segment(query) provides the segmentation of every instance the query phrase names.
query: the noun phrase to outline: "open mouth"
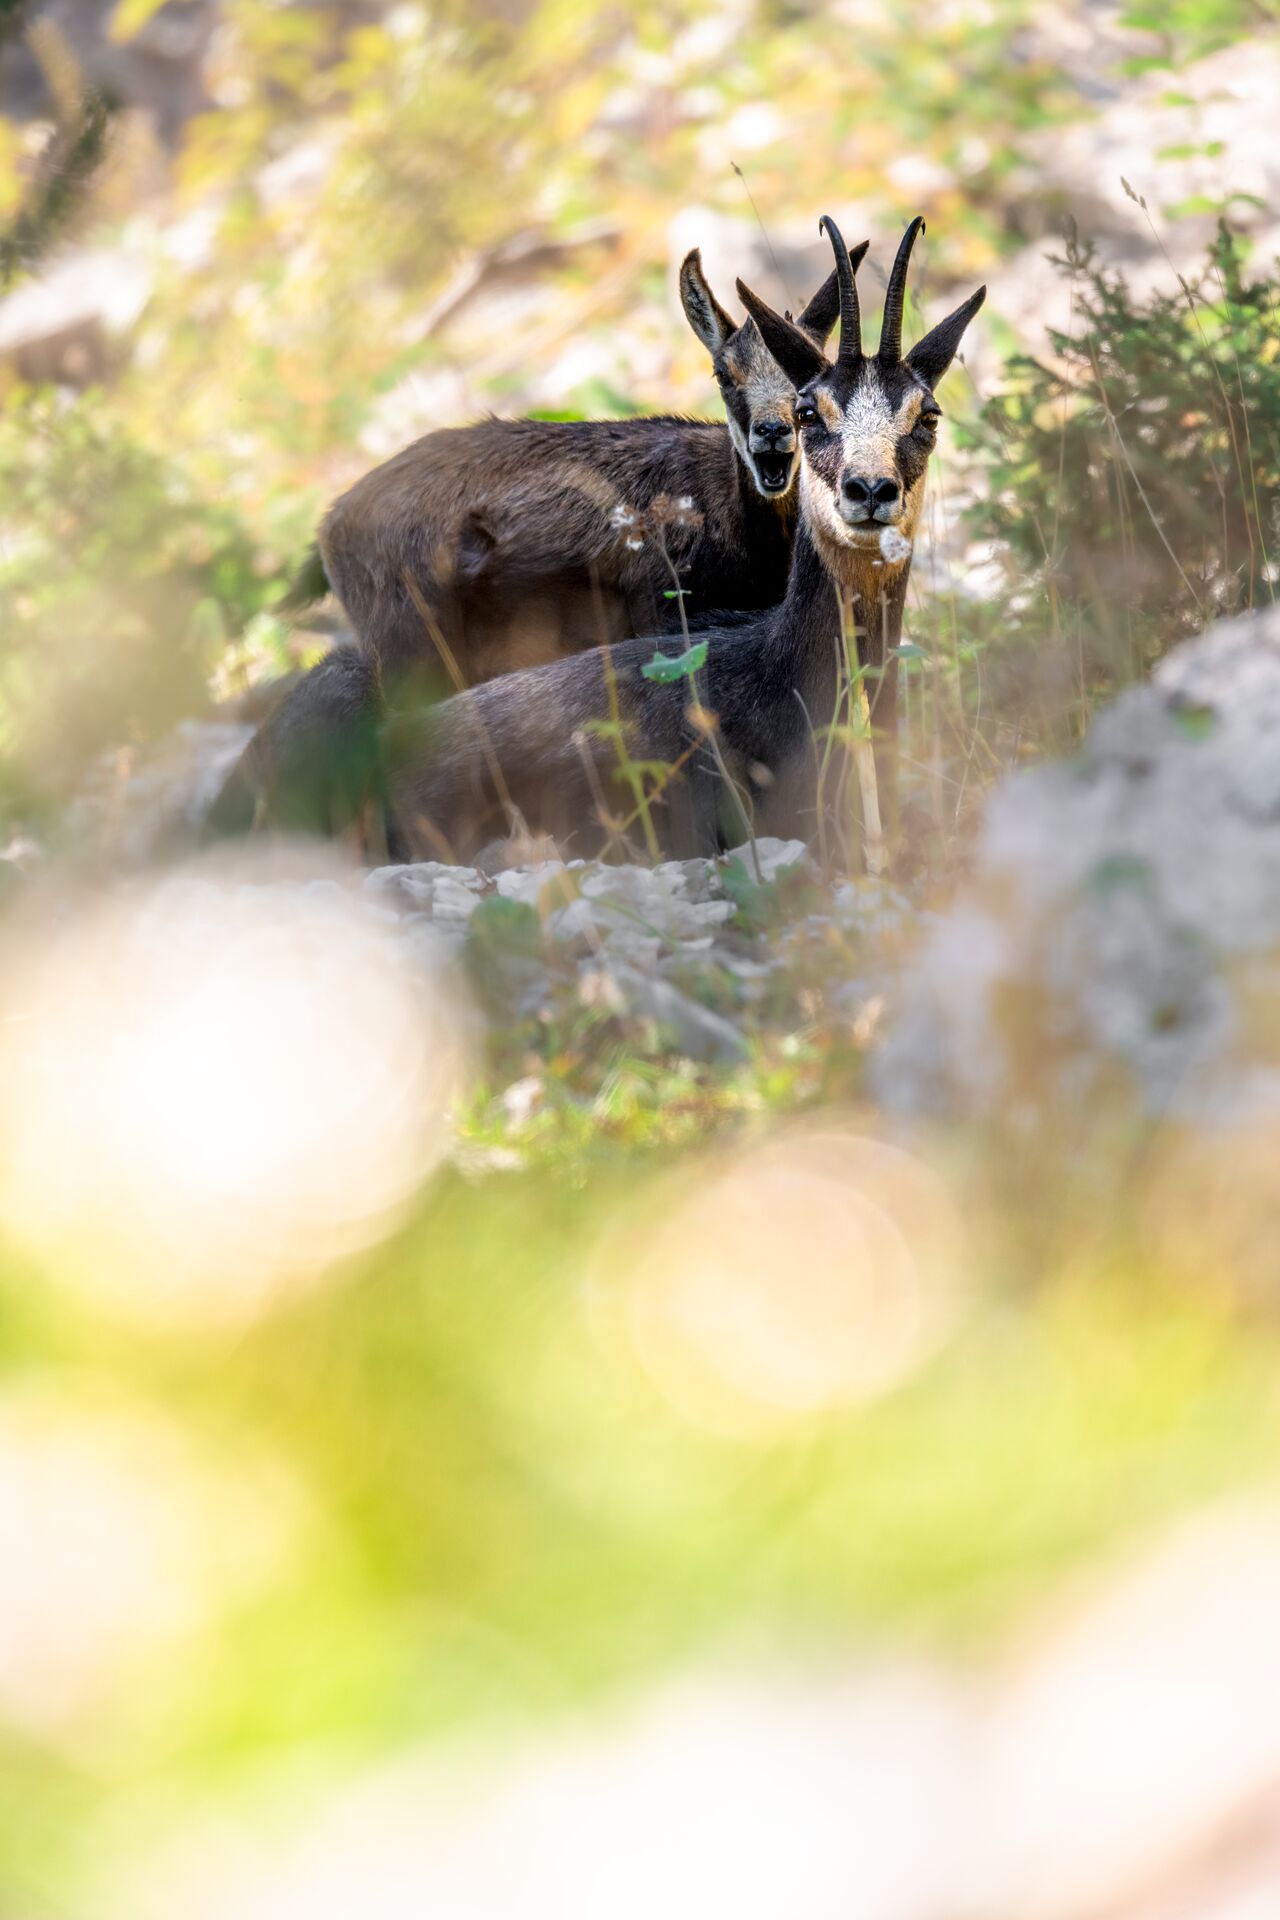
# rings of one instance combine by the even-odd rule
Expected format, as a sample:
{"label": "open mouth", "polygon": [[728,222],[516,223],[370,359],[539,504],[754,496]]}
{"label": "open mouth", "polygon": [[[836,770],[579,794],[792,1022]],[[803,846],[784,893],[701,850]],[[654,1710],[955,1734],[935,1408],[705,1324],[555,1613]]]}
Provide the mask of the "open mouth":
{"label": "open mouth", "polygon": [[793,459],[792,453],[776,452],[755,452],[752,457],[758,482],[764,493],[782,493],[790,485]]}

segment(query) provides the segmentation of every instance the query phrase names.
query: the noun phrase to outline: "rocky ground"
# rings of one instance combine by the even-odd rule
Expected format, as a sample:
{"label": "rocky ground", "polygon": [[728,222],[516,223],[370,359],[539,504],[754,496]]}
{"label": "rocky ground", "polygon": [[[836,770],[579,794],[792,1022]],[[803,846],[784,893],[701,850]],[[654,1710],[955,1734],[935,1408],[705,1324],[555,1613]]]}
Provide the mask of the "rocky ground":
{"label": "rocky ground", "polygon": [[1079,759],[1018,774],[991,796],[969,879],[951,910],[934,924],[903,986],[878,1078],[884,1100],[900,1111],[991,1115],[1017,1104],[1027,1116],[1089,1111],[1110,1091],[1123,1086],[1147,1112],[1214,1126],[1251,1123],[1280,1114],[1280,1030],[1275,1017],[1280,937],[1280,612],[1227,621],[1165,658],[1149,685],[1127,692],[1097,719]]}
{"label": "rocky ground", "polygon": [[[444,961],[461,967],[493,1030],[514,1044],[523,1033],[532,1044],[568,1017],[598,1014],[612,1037],[643,1032],[643,1050],[721,1066],[746,1060],[762,1030],[786,1031],[817,1013],[855,1026],[878,1018],[888,957],[915,924],[910,896],[891,882],[866,878],[823,881],[801,842],[763,838],[720,857],[640,865],[554,859],[492,872],[431,861],[335,877],[328,851],[294,849],[298,885],[353,888],[435,969]],[[96,768],[74,810],[72,843],[89,848],[97,875],[197,857],[204,814],[251,730],[235,721],[187,722],[154,750],[135,758],[109,757]],[[40,872],[44,854],[32,844],[11,848],[10,871]]]}
{"label": "rocky ground", "polygon": [[378,869],[365,882],[376,899],[395,912],[407,937],[441,941],[465,958],[492,1021],[505,1030],[554,1022],[565,1009],[579,1006],[652,1027],[666,1049],[696,1061],[729,1063],[747,1058],[761,1029],[796,1023],[799,995],[822,984],[827,1010],[856,1025],[881,995],[884,942],[903,928],[912,911],[904,895],[876,881],[821,885],[801,842],[763,839],[718,859],[670,861],[653,868],[592,862],[551,862],[490,875],[435,863]]}
{"label": "rocky ground", "polygon": [[[821,1020],[878,1041],[873,1081],[884,1107],[903,1118],[1079,1119],[1118,1094],[1151,1116],[1221,1128],[1280,1114],[1280,1024],[1273,1015],[1280,973],[1280,612],[1223,622],[1201,641],[1184,646],[1099,717],[1078,760],[1016,774],[991,795],[966,879],[944,911],[927,910],[908,888],[869,878],[824,881],[799,841],[764,840],[721,857],[642,866],[553,860],[490,874],[435,862],[375,869],[360,884],[366,901],[437,965],[442,954],[462,963],[493,1030],[532,1043],[583,1010],[601,1015],[610,1037],[645,1028],[645,1050],[722,1066],[747,1059],[758,1037]],[[190,723],[139,764],[104,764],[81,803],[76,832],[121,866],[194,848],[205,809],[247,732],[235,723]]]}

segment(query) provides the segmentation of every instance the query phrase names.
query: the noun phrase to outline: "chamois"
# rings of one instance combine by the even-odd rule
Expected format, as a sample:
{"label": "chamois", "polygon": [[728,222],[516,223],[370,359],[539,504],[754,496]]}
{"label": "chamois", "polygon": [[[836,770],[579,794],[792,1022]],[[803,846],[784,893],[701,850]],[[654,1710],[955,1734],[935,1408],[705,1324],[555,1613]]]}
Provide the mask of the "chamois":
{"label": "chamois", "polygon": [[741,836],[744,810],[759,832],[812,835],[820,804],[814,727],[835,717],[841,697],[846,607],[856,622],[859,657],[875,689],[872,705],[884,765],[891,768],[896,702],[896,657],[911,557],[940,412],[934,393],[987,291],[982,287],[902,357],[901,334],[907,269],[923,220],[913,219],[897,251],[887,290],[878,352],[863,354],[854,264],[833,220],[822,218],[837,262],[841,329],[838,356],[831,362],[809,336],[738,282],[739,292],[773,355],[799,389],[801,458],[798,522],[785,600],[750,620],[703,631],[707,658],[695,682],[645,677],[655,639],[638,638],[495,681],[389,725],[385,737],[390,802],[403,849],[409,856],[467,859],[514,822],[554,837],[568,853],[593,851],[614,837],[607,815],[630,811],[618,782],[617,736],[597,723],[620,718],[632,760],[680,768],[650,812],[662,845],[672,854],[707,853]]}
{"label": "chamois", "polygon": [[[423,696],[424,683],[448,691],[638,633],[673,630],[680,622],[668,560],[676,566],[686,619],[695,627],[726,613],[771,607],[785,590],[795,515],[794,483],[799,464],[794,385],[768,351],[751,316],[737,325],[711,292],[695,248],[679,269],[681,298],[689,323],[710,354],[728,423],[662,417],[571,423],[495,419],[426,435],[359,481],[329,509],[318,534],[322,579],[306,568],[290,601],[296,610],[331,582],[355,629],[357,644],[337,646],[285,699],[248,746],[210,814],[212,832],[244,830],[262,815],[278,825],[327,829],[351,819],[367,781],[375,729],[384,714]],[[820,349],[835,324],[840,294],[834,272],[799,316],[798,327]],[[667,553],[637,535],[637,526],[654,504],[667,498],[691,503],[671,526]]]}

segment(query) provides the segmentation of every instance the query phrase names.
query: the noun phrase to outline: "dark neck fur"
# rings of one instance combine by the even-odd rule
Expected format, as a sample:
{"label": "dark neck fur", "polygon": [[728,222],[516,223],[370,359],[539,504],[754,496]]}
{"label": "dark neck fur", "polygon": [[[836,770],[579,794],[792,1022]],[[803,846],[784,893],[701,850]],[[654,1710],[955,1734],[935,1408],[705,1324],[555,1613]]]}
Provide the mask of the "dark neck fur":
{"label": "dark neck fur", "polygon": [[850,549],[822,554],[805,516],[801,513],[794,540],[786,597],[773,614],[769,665],[796,687],[814,715],[833,704],[844,604],[857,630],[859,662],[880,666],[888,649],[899,645],[910,560],[893,567],[872,565],[869,557]]}

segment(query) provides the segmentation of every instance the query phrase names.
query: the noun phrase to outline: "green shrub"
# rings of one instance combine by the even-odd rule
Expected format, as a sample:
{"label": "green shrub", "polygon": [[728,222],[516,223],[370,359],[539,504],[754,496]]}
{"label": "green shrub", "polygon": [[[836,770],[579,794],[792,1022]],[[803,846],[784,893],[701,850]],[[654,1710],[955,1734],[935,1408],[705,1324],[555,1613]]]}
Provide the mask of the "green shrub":
{"label": "green shrub", "polygon": [[1223,223],[1199,281],[1139,297],[1073,236],[1060,266],[1074,278],[1072,330],[1051,333],[1054,362],[1019,355],[1007,365],[1008,388],[985,408],[975,436],[988,468],[989,493],[973,516],[978,530],[1004,544],[1018,595],[1010,609],[1011,628],[1038,638],[1071,636],[1087,692],[1101,692],[1140,673],[1170,646],[1222,616],[1256,607],[1274,597],[1280,542],[1280,285],[1275,277],[1250,278],[1241,241]]}
{"label": "green shrub", "polygon": [[233,504],[205,499],[182,471],[125,433],[90,393],[69,404],[47,391],[13,393],[0,417],[0,495],[6,503],[0,552],[0,804],[31,806],[66,791],[97,752],[145,738],[207,704],[208,675],[247,621],[267,605],[283,583],[280,563],[253,542]]}

